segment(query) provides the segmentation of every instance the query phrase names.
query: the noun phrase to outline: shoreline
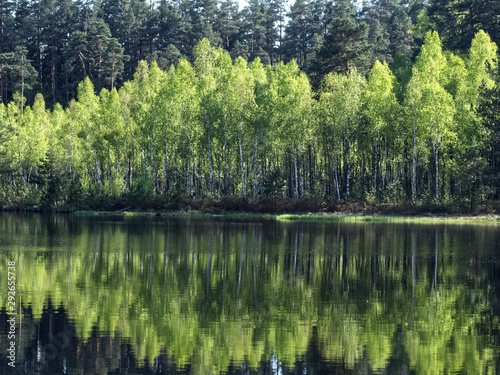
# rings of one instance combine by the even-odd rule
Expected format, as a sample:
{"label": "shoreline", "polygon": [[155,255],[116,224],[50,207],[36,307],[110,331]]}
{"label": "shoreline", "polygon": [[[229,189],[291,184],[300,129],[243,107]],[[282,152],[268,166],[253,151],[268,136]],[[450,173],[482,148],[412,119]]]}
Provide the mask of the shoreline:
{"label": "shoreline", "polygon": [[103,207],[84,207],[78,208],[66,206],[62,206],[46,209],[36,206],[20,205],[0,206],[0,212],[10,212],[52,214],[66,214],[78,216],[112,217],[121,218],[147,217],[159,219],[173,217],[214,218],[241,220],[270,220],[284,222],[335,222],[358,223],[420,223],[435,224],[442,223],[465,224],[500,224],[500,215],[497,207],[493,206],[471,213],[441,205],[380,204],[357,201],[348,201],[328,202],[320,200],[303,200],[295,201],[281,200],[277,201],[228,199],[208,199],[172,202],[174,204],[142,204],[138,205],[131,202],[119,202]]}
{"label": "shoreline", "polygon": [[112,211],[76,211],[71,214],[77,216],[139,218],[154,218],[158,219],[179,218],[212,218],[246,220],[270,220],[284,222],[293,222],[302,223],[306,222],[331,223],[402,223],[429,224],[439,224],[443,223],[456,224],[481,224],[500,225],[500,215],[463,215],[439,214],[435,215],[429,214],[406,215],[388,214],[336,213],[314,213],[288,214],[279,214],[239,212],[210,213],[198,211],[178,211],[174,212],[140,211],[114,212]]}

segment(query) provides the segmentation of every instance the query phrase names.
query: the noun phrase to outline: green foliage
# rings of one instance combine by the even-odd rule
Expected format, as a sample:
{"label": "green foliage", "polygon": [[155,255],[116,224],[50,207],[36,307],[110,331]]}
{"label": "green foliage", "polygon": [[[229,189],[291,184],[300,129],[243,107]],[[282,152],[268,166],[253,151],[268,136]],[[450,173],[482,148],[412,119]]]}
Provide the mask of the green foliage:
{"label": "green foliage", "polygon": [[[328,72],[323,78],[316,93],[296,60],[265,67],[259,58],[248,64],[242,57],[232,61],[230,54],[203,39],[195,49],[193,64],[183,59],[165,71],[155,62],[140,61],[133,78],[118,89],[101,89],[97,96],[93,82],[88,76],[78,86],[77,98],[65,108],[58,104],[48,111],[43,95],[37,94],[32,105],[25,105],[25,99],[18,93],[7,106],[0,106],[0,164],[3,204],[29,204],[36,207],[115,207],[128,200],[139,207],[142,199],[147,207],[156,203],[162,207],[175,199],[219,198],[224,197],[318,199],[341,200],[354,198],[387,204],[421,200],[438,205],[461,198],[476,211],[488,200],[498,198],[496,180],[482,177],[495,165],[493,129],[483,120],[490,117],[480,90],[494,90],[497,48],[485,32],[479,32],[473,40],[468,56],[461,57],[443,50],[439,34],[429,31],[413,66],[403,54],[397,54],[391,70],[386,62],[375,62],[368,76],[350,65],[349,72]],[[105,37],[107,28],[97,21],[93,27]],[[346,2],[339,5],[347,15],[352,14]],[[355,43],[364,43],[364,32]],[[100,69],[101,79],[105,79],[105,71]]]}
{"label": "green foliage", "polygon": [[483,30],[491,36],[496,44],[500,43],[500,26],[498,22],[495,18],[500,14],[500,4],[497,2],[487,2],[476,0],[459,0],[455,1],[433,0],[429,9],[429,16],[435,27],[443,37],[446,46],[450,49],[455,50],[462,54],[466,52],[471,44],[472,40],[476,37],[477,33]]}
{"label": "green foliage", "polygon": [[51,178],[50,177],[44,188],[41,196],[40,203],[42,209],[49,209],[53,207],[57,206],[60,201],[62,193],[62,180],[60,176],[55,176]]}
{"label": "green foliage", "polygon": [[130,199],[136,204],[140,204],[149,202],[153,196],[154,188],[152,181],[148,179],[138,180],[134,181],[131,191],[129,194]]}
{"label": "green foliage", "polygon": [[368,29],[365,23],[358,23],[351,17],[347,18],[335,18],[329,26],[329,32],[326,36],[321,48],[317,53],[308,70],[314,82],[317,84],[322,77],[330,72],[348,73],[354,68],[364,74],[369,70],[370,62],[370,51],[371,47],[367,40],[367,35]]}
{"label": "green foliage", "polygon": [[280,198],[282,197],[285,185],[285,181],[284,181],[282,172],[279,170],[274,170],[266,176],[266,178],[263,183],[264,187],[264,195],[273,199]]}
{"label": "green foliage", "polygon": [[42,93],[50,107],[58,103],[66,105],[76,96],[79,83],[86,78],[90,79],[97,91],[122,87],[125,82],[132,80],[141,60],[150,64],[155,61],[161,69],[167,70],[182,59],[193,62],[195,58],[193,51],[200,40],[206,39],[211,45],[224,48],[234,60],[239,57],[252,61],[257,58],[265,65],[273,66],[296,59],[299,67],[308,69],[315,87],[330,71],[347,71],[353,65],[366,76],[376,59],[392,64],[398,52],[413,58],[423,43],[426,31],[437,30],[443,38],[444,46],[460,55],[465,54],[476,34],[484,29],[498,45],[500,28],[497,16],[500,12],[498,1],[468,0],[436,0],[424,1],[388,0],[354,1],[296,0],[289,4],[282,0],[253,0],[240,7],[238,2],[231,0],[133,1],[103,0],[96,4],[74,0],[57,1],[41,0],[38,5],[26,0],[14,1],[6,0],[0,6],[2,33],[0,44],[0,82],[2,103],[7,104],[17,91],[27,98],[26,104],[32,105],[36,92]]}

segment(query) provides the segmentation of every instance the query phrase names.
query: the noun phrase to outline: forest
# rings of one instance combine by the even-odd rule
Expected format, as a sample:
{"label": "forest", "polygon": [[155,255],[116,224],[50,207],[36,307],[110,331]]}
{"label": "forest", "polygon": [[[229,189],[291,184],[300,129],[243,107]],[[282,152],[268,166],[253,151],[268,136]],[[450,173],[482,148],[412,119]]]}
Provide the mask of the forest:
{"label": "forest", "polygon": [[499,4],[476,1],[418,1],[378,0],[355,5],[350,1],[298,0],[289,6],[281,0],[252,0],[241,11],[236,2],[211,0],[170,2],[120,1],[110,0],[90,2],[41,0],[0,3],[0,14],[0,206],[78,209],[119,209],[125,207],[167,209],[204,208],[231,210],[335,210],[344,202],[356,202],[359,206],[374,205],[418,207],[460,212],[497,212],[500,193],[500,90],[498,85],[497,46],[500,37]]}

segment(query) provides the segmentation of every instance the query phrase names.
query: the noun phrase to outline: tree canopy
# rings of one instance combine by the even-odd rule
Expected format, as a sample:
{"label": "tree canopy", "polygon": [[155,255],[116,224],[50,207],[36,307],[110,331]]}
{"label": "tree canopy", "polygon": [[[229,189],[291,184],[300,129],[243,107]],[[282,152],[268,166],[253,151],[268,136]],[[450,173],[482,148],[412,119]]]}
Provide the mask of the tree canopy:
{"label": "tree canopy", "polygon": [[27,97],[27,104],[33,104],[37,92],[42,94],[51,109],[56,102],[66,105],[76,96],[78,84],[88,76],[98,92],[103,88],[110,90],[132,79],[140,61],[156,62],[161,70],[167,70],[181,59],[194,63],[194,48],[205,37],[213,47],[221,47],[229,53],[233,60],[239,57],[251,62],[258,57],[263,64],[275,66],[295,59],[302,70],[307,72],[317,88],[323,76],[332,71],[347,71],[354,67],[366,76],[376,60],[392,64],[398,52],[412,60],[418,53],[426,32],[431,28],[438,30],[446,48],[462,55],[467,51],[476,33],[483,30],[489,34],[495,43],[499,43],[498,5],[485,2],[465,0],[450,2],[435,0],[429,2],[396,0],[371,0],[355,7],[355,1],[296,0],[288,3],[281,0],[252,0],[240,10],[238,2],[231,0],[192,0],[148,2],[144,0],[64,1],[43,0],[39,1],[22,0],[18,1],[3,1],[0,5],[0,87],[2,102],[7,105],[16,91]]}
{"label": "tree canopy", "polygon": [[[0,153],[2,178],[0,188],[3,204],[22,203],[49,207],[65,205],[89,207],[154,204],[166,206],[179,197],[194,199],[205,197],[277,198],[343,200],[354,199],[453,205],[461,210],[475,210],[476,204],[500,198],[498,182],[490,166],[497,164],[496,145],[494,116],[486,104],[495,105],[497,46],[484,31],[477,32],[466,55],[461,57],[443,49],[439,33],[428,31],[414,64],[397,62],[393,73],[386,62],[375,61],[367,77],[355,67],[346,72],[334,71],[327,73],[315,91],[296,60],[265,67],[258,56],[250,65],[241,57],[233,61],[229,52],[204,39],[195,47],[193,63],[183,58],[166,71],[155,62],[140,61],[132,79],[119,87],[99,89],[88,76],[78,85],[77,96],[65,109],[60,105],[47,110],[43,95],[37,94],[33,105],[27,105],[19,93],[6,106],[1,105],[0,135],[3,140]],[[51,181],[58,178],[59,189],[54,190]]]}

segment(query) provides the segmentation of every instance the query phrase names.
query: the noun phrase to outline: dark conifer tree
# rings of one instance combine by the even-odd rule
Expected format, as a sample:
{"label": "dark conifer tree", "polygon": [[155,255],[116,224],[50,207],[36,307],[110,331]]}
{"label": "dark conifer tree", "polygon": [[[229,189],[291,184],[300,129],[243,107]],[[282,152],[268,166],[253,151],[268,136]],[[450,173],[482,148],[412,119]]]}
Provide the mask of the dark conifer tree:
{"label": "dark conifer tree", "polygon": [[217,18],[215,24],[215,29],[221,39],[223,48],[229,51],[232,50],[237,39],[237,37],[241,24],[239,17],[238,4],[230,0],[225,0],[220,3],[220,7],[218,11]]}
{"label": "dark conifer tree", "polygon": [[391,65],[396,51],[407,55],[411,55],[411,51],[413,39],[410,33],[411,24],[411,20],[408,14],[408,7],[406,7],[398,0],[378,0],[373,2],[368,3],[364,8],[361,15],[361,19],[367,22],[369,26],[369,33],[368,38],[373,48],[373,61],[378,60],[387,62]]}
{"label": "dark conifer tree", "polygon": [[265,27],[266,43],[264,49],[269,56],[271,65],[275,65],[280,59],[280,50],[282,34],[284,11],[284,3],[280,0],[269,0],[265,2],[265,21],[264,25]]}
{"label": "dark conifer tree", "polygon": [[252,61],[256,58],[259,57],[264,65],[270,64],[270,60],[269,53],[264,49],[267,45],[266,30],[266,10],[265,3],[261,0],[250,0],[248,6],[243,9],[243,13],[244,25],[241,30],[240,39],[243,42],[248,46],[248,52],[249,60]]}
{"label": "dark conifer tree", "polygon": [[190,39],[193,48],[198,42],[204,38],[208,39],[213,46],[220,46],[222,43],[222,39],[219,33],[218,34],[216,29],[217,21],[217,4],[216,0],[194,0],[191,5],[191,9],[190,11],[192,27]]}
{"label": "dark conifer tree", "polygon": [[71,35],[67,43],[64,47],[63,53],[64,59],[64,67],[63,65],[65,85],[64,86],[65,98],[67,102],[73,97],[80,82],[90,75],[90,69],[92,62],[88,49],[87,36],[83,31],[74,31]]}
{"label": "dark conifer tree", "polygon": [[82,27],[79,16],[78,4],[70,0],[59,1],[51,0],[42,0],[37,3],[32,3],[33,6],[29,22],[23,22],[24,26],[19,26],[19,35],[22,39],[27,38],[28,57],[33,61],[34,66],[38,72],[38,80],[40,84],[38,91],[42,92],[48,103],[59,101],[64,95],[64,87],[68,85],[65,81],[64,64],[65,66],[64,50],[72,33]]}
{"label": "dark conifer tree", "polygon": [[7,104],[10,99],[9,91],[10,89],[10,80],[11,72],[13,67],[14,53],[12,52],[2,52],[0,55],[0,89],[1,99],[3,104]]}
{"label": "dark conifer tree", "polygon": [[233,47],[230,52],[232,58],[235,59],[239,57],[246,59],[244,60],[248,60],[249,52],[248,45],[245,43],[243,43],[238,40],[236,40]]}
{"label": "dark conifer tree", "polygon": [[14,22],[15,42],[17,45],[21,45],[28,46],[29,43],[32,42],[33,35],[35,34],[35,26],[32,21],[33,21],[33,8],[32,3],[28,0],[19,0],[16,5]]}
{"label": "dark conifer tree", "polygon": [[292,6],[288,15],[289,20],[285,30],[284,54],[287,61],[294,59],[296,59],[299,66],[304,66],[309,56],[312,46],[312,39],[315,31],[312,23],[313,17],[311,13],[311,4],[304,0],[296,0]]}
{"label": "dark conifer tree", "polygon": [[314,84],[317,85],[323,76],[328,73],[333,71],[338,72],[348,72],[354,67],[363,74],[367,74],[370,67],[371,57],[371,46],[368,40],[368,28],[366,23],[357,21],[355,17],[355,7],[349,0],[343,0],[338,2],[334,9],[334,13],[336,17],[329,26],[329,31],[325,37],[322,45],[315,57],[308,66],[308,70]]}
{"label": "dark conifer tree", "polygon": [[90,64],[88,73],[98,92],[103,87],[111,88],[116,85],[116,80],[120,78],[123,70],[125,60],[128,60],[128,56],[124,56],[124,50],[116,38],[112,37],[108,26],[101,18],[94,18],[91,21],[87,38],[87,53]]}
{"label": "dark conifer tree", "polygon": [[389,20],[388,28],[390,37],[390,48],[393,59],[397,52],[401,53],[407,56],[411,56],[414,45],[413,38],[410,32],[412,24],[411,18],[406,7],[400,2],[394,9]]}
{"label": "dark conifer tree", "polygon": [[445,0],[434,0],[429,9],[429,15],[437,27],[438,31],[442,37],[447,48],[464,53],[469,47],[474,36],[479,30],[483,30],[489,34],[494,42],[500,44],[500,1],[468,0],[459,0],[450,2]]}
{"label": "dark conifer tree", "polygon": [[9,52],[13,50],[14,42],[14,34],[13,36],[15,20],[14,19],[15,1],[5,0],[0,2],[0,53]]}
{"label": "dark conifer tree", "polygon": [[28,58],[26,46],[16,46],[13,56],[13,61],[11,67],[12,92],[19,92],[24,97],[29,97],[34,98],[34,94],[32,91],[35,87],[37,76],[36,72]]}
{"label": "dark conifer tree", "polygon": [[490,90],[486,90],[482,93],[481,104],[479,108],[479,112],[483,118],[484,123],[489,132],[488,149],[484,151],[484,156],[488,162],[486,169],[486,179],[485,184],[492,187],[490,194],[492,199],[500,199],[500,87],[497,86]]}

